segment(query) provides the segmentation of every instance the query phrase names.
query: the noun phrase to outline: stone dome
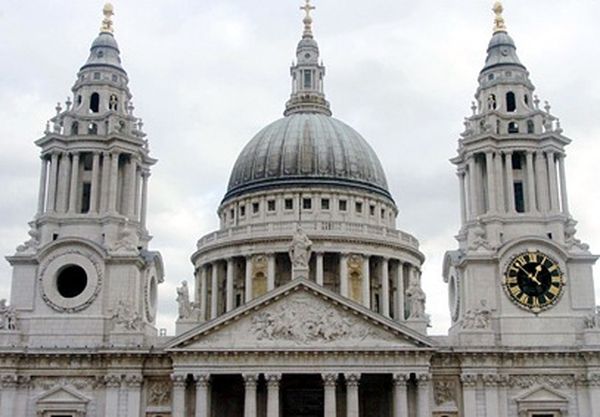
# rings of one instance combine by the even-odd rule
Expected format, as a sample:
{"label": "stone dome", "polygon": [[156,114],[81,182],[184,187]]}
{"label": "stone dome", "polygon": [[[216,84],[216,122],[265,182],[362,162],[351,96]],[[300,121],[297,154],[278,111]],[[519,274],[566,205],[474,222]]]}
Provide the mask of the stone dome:
{"label": "stone dome", "polygon": [[271,188],[328,186],[356,188],[377,193],[391,199],[385,175],[378,157],[368,143],[350,126],[328,115],[317,113],[300,112],[292,114],[276,121],[264,128],[248,143],[239,156],[231,173],[228,189],[223,201],[245,193]]}

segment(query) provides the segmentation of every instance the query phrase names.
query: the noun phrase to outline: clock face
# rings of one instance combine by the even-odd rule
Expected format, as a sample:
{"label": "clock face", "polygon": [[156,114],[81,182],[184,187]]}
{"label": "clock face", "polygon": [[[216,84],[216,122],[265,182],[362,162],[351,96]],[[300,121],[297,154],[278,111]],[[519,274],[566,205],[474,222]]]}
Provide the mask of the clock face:
{"label": "clock face", "polygon": [[547,255],[538,251],[529,251],[516,255],[510,262],[503,278],[503,285],[509,297],[514,302],[519,306],[535,313],[537,313],[554,305],[562,294],[564,284],[565,280],[558,264]]}

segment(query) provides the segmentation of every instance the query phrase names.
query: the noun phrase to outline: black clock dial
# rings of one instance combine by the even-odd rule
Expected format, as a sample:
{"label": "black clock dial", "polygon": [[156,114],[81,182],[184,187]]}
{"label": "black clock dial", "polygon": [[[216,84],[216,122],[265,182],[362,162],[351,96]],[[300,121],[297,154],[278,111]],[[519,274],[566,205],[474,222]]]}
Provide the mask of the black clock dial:
{"label": "black clock dial", "polygon": [[561,295],[564,282],[564,278],[562,273],[558,264],[547,255],[541,252],[538,251],[534,252],[527,252],[517,255],[509,264],[504,277],[504,286],[510,298],[520,306],[527,309],[537,312],[554,304]]}

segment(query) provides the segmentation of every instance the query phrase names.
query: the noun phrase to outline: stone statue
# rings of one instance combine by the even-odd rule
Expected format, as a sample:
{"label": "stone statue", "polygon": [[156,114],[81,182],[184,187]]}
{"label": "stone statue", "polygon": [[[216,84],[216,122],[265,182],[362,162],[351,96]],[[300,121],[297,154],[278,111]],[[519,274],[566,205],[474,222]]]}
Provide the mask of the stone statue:
{"label": "stone statue", "polygon": [[409,308],[409,319],[427,319],[427,314],[426,316],[425,309],[426,295],[422,289],[420,285],[419,279],[416,274],[411,277],[408,289],[407,288],[406,294],[408,298]]}
{"label": "stone statue", "polygon": [[180,287],[177,288],[177,298],[176,300],[178,304],[178,313],[180,319],[187,319],[191,317],[192,310],[192,306],[190,302],[189,291],[188,284],[187,286],[187,281],[183,280]]}
{"label": "stone statue", "polygon": [[464,316],[461,327],[464,329],[487,329],[490,327],[491,315],[491,310],[487,306],[487,300],[481,300],[481,307],[467,310]]}
{"label": "stone statue", "polygon": [[16,311],[14,307],[6,305],[7,299],[0,299],[0,330],[11,330],[9,331],[17,330],[17,326]]}
{"label": "stone statue", "polygon": [[33,222],[29,222],[30,229],[28,232],[30,239],[21,245],[19,245],[16,249],[18,253],[31,252],[35,252],[35,249],[39,246],[40,234],[36,226],[35,221],[31,221]]}
{"label": "stone statue", "polygon": [[585,322],[584,322],[586,330],[587,329],[600,329],[600,306],[596,306],[595,312],[591,313],[586,317],[585,318]]}
{"label": "stone statue", "polygon": [[312,243],[299,224],[297,224],[295,233],[289,248],[289,255],[293,268],[298,269],[307,269],[308,267],[311,251]]}
{"label": "stone statue", "polygon": [[139,313],[135,311],[124,301],[120,300],[117,305],[115,309],[113,309],[112,322],[113,320],[113,328],[116,330],[135,331],[140,330],[142,319]]}
{"label": "stone statue", "polygon": [[128,222],[126,220],[121,227],[118,233],[116,241],[111,245],[110,250],[112,252],[137,252],[137,236],[135,232],[129,226]]}

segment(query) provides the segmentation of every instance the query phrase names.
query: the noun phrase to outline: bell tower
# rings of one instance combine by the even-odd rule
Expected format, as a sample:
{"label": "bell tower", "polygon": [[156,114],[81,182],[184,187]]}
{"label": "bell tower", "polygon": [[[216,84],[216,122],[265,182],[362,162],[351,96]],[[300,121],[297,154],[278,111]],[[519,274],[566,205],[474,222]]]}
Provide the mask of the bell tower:
{"label": "bell tower", "polygon": [[147,190],[150,167],[157,161],[149,156],[148,140],[142,130],[142,121],[134,116],[134,109],[126,71],[122,67],[119,48],[113,34],[113,6],[106,3],[100,33],[92,44],[89,57],[79,71],[70,97],[63,106],[57,103],[55,116],[48,122],[43,136],[35,142],[41,149],[41,170],[37,213],[30,223],[29,240],[18,247],[15,255],[7,258],[13,267],[11,303],[16,312],[23,338],[29,346],[91,346],[109,344],[142,344],[144,337],[155,333],[157,285],[163,280],[163,269],[160,254],[148,250],[149,235],[146,228]]}
{"label": "bell tower", "polygon": [[462,226],[457,237],[460,249],[447,253],[444,265],[444,279],[449,285],[452,326],[450,333],[461,343],[533,345],[574,344],[583,330],[585,316],[592,312],[595,306],[592,275],[592,266],[596,259],[576,237],[575,223],[569,210],[565,169],[565,147],[572,141],[564,136],[558,118],[552,115],[548,102],[541,106],[528,72],[517,56],[515,43],[507,32],[501,3],[497,2],[493,9],[495,16],[493,35],[488,47],[486,62],[480,73],[471,115],[464,120],[465,129],[459,140],[458,154],[451,162],[456,165],[459,178]]}

